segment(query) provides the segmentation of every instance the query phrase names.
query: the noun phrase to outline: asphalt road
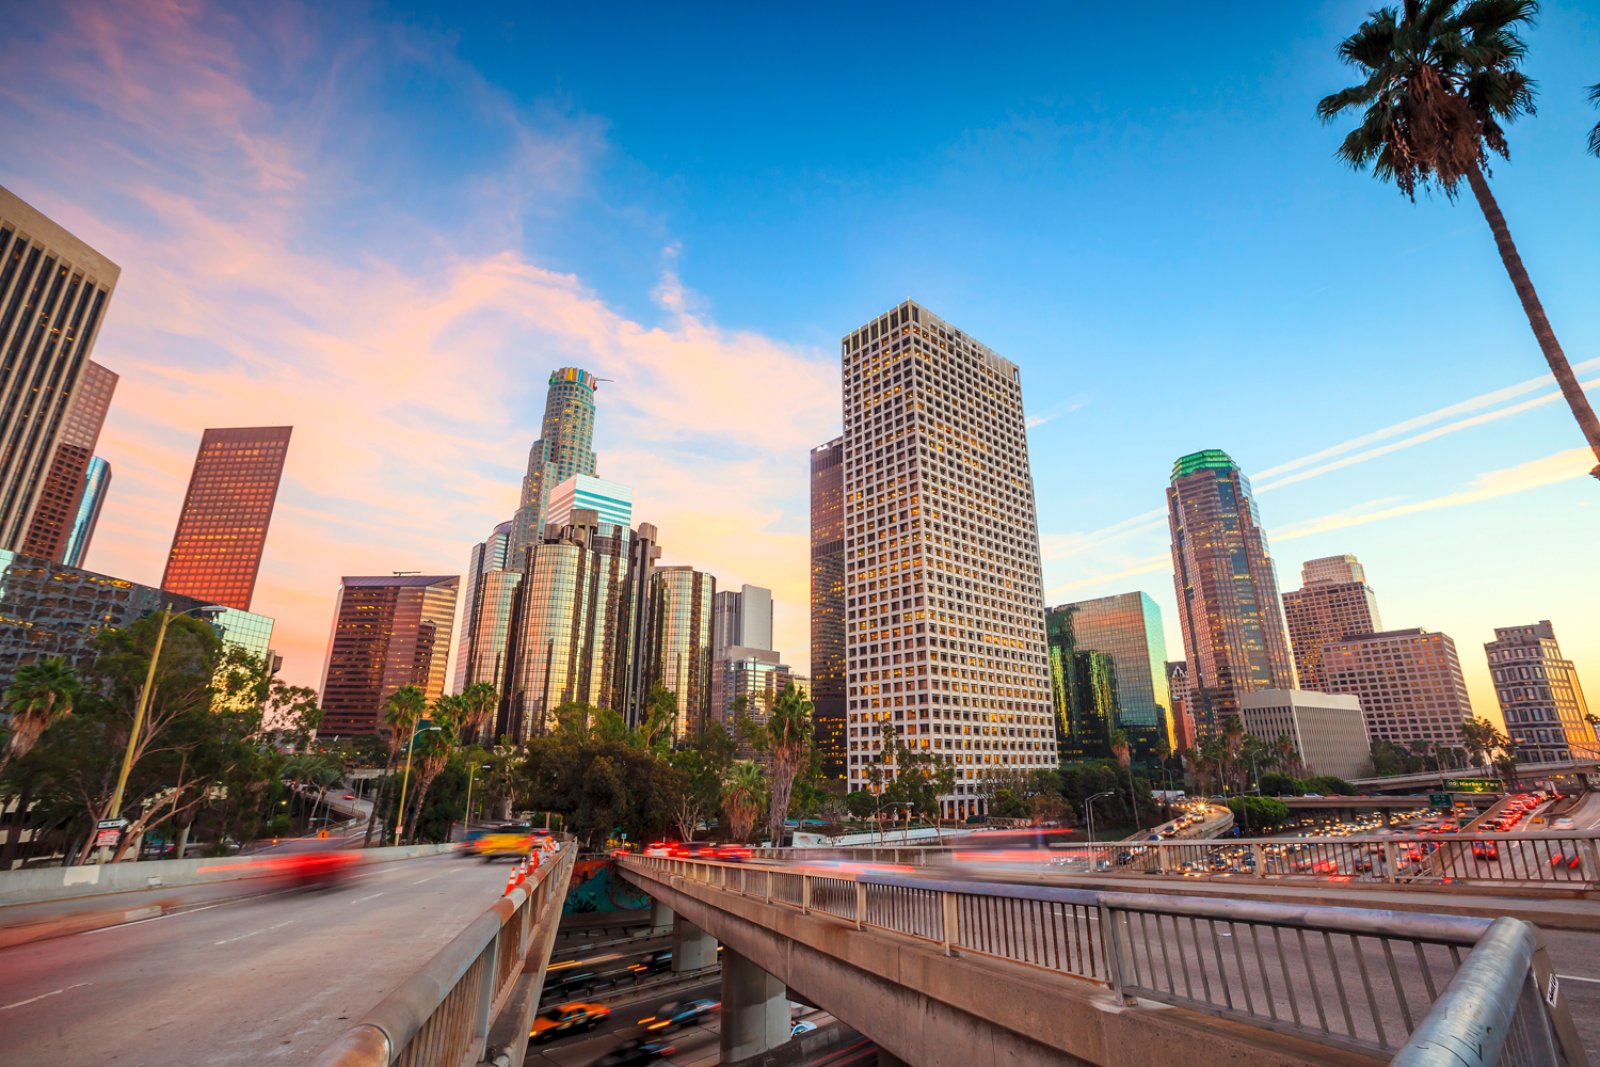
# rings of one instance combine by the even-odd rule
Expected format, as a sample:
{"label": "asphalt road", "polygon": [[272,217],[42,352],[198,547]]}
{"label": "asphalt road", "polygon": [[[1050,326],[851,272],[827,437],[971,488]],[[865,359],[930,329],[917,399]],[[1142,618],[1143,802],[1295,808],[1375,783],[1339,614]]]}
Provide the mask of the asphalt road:
{"label": "asphalt road", "polygon": [[[504,890],[505,869],[448,855],[390,863],[359,871],[340,887],[324,890],[279,890],[244,899],[204,902],[216,887],[196,887],[194,907],[158,918],[5,949],[0,959],[0,1066],[39,1065],[297,1064],[306,1062],[499,898]],[[169,890],[164,896],[182,898],[184,890]]]}

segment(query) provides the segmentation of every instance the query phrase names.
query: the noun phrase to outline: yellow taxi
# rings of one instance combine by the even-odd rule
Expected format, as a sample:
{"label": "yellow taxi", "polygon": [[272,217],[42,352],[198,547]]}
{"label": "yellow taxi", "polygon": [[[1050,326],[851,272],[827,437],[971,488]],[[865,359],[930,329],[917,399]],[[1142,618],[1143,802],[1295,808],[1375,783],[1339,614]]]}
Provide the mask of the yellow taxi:
{"label": "yellow taxi", "polygon": [[575,1033],[590,1031],[610,1016],[609,1008],[599,1004],[583,1002],[570,1002],[558,1005],[535,1017],[529,1036],[530,1042],[542,1042]]}

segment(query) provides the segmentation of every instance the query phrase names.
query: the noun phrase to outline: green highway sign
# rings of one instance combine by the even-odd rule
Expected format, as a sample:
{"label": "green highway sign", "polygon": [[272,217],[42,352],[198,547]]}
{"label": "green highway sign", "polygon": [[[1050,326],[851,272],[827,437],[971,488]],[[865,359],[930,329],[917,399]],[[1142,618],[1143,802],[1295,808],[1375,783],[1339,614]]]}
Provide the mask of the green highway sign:
{"label": "green highway sign", "polygon": [[1486,778],[1465,778],[1463,779],[1447,779],[1443,782],[1444,787],[1454,792],[1485,793],[1496,793],[1501,791],[1501,785],[1497,780]]}
{"label": "green highway sign", "polygon": [[1429,795],[1430,807],[1436,810],[1445,811],[1449,811],[1453,810],[1453,795],[1450,793],[1432,793]]}

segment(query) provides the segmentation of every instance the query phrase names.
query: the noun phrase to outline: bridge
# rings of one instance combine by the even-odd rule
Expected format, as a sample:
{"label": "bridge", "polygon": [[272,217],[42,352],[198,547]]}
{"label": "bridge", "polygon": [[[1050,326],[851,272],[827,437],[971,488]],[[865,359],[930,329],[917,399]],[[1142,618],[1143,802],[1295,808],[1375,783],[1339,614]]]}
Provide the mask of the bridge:
{"label": "bridge", "polygon": [[[1463,767],[1419,772],[1394,776],[1351,779],[1349,784],[1364,791],[1386,792],[1397,789],[1412,791],[1441,786],[1442,780],[1457,779],[1481,779],[1498,784],[1502,781],[1493,768]],[[1573,776],[1591,776],[1600,770],[1600,760],[1588,759],[1538,763],[1518,763],[1510,774],[1512,782],[1526,785],[1549,779]]]}

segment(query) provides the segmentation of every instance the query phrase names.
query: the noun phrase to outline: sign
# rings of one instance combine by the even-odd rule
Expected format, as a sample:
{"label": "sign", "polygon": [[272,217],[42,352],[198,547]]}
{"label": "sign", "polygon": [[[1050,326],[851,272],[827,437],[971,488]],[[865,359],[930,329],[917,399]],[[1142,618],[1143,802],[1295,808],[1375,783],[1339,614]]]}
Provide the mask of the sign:
{"label": "sign", "polygon": [[1545,993],[1545,998],[1547,1002],[1552,1008],[1556,1007],[1559,994],[1559,983],[1558,976],[1553,973],[1550,976]]}
{"label": "sign", "polygon": [[95,848],[115,847],[119,842],[122,831],[120,826],[114,824],[109,826],[98,827],[94,845]]}
{"label": "sign", "polygon": [[1480,778],[1465,778],[1463,779],[1447,779],[1443,782],[1444,787],[1454,792],[1477,793],[1498,793],[1502,791],[1501,784],[1496,779]]}
{"label": "sign", "polygon": [[105,819],[97,821],[97,830],[116,829],[121,829],[127,825],[127,820],[119,818],[114,819]]}
{"label": "sign", "polygon": [[1453,797],[1451,793],[1431,793],[1429,796],[1430,807],[1435,810],[1448,812],[1453,810]]}

